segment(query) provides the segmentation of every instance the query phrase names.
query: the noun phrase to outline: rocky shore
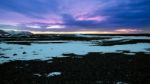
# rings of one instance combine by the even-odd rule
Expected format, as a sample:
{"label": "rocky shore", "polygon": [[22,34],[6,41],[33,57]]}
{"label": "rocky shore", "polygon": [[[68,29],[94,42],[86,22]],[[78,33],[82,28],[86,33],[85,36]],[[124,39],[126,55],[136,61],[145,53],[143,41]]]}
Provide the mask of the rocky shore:
{"label": "rocky shore", "polygon": [[53,59],[45,61],[38,60],[22,61],[14,61],[6,63],[0,64],[0,80],[1,78],[0,84],[149,84],[150,82],[150,55],[142,52],[137,53],[134,55],[130,55],[124,54],[125,51],[121,53],[87,53],[89,54],[83,56],[79,55],[71,54],[63,54],[67,57],[54,57]]}

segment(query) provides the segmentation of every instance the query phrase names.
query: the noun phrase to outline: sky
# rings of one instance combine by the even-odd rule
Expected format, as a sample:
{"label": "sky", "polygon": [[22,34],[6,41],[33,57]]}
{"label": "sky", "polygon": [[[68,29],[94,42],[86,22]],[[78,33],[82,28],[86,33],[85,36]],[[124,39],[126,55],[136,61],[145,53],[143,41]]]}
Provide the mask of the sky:
{"label": "sky", "polygon": [[81,32],[90,33],[142,33],[150,33],[150,0],[0,0],[0,29],[7,30],[26,31],[30,31],[34,33],[49,33],[74,32],[78,32],[83,33]]}

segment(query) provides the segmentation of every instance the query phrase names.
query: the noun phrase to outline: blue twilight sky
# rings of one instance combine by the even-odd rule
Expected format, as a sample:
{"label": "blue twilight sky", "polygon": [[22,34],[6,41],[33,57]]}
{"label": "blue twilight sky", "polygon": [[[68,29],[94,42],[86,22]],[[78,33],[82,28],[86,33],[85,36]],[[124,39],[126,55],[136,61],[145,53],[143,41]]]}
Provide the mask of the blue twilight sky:
{"label": "blue twilight sky", "polygon": [[25,30],[33,32],[82,32],[91,32],[110,33],[116,32],[123,33],[149,33],[150,29],[150,0],[0,0],[0,29],[11,30]]}

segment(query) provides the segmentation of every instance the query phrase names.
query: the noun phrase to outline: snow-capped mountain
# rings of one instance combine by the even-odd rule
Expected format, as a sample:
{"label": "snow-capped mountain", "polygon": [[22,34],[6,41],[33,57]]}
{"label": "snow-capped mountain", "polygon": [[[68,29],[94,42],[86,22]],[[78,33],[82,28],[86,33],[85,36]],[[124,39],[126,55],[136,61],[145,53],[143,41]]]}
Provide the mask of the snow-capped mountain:
{"label": "snow-capped mountain", "polygon": [[9,34],[9,33],[2,30],[0,30],[0,36],[8,36]]}
{"label": "snow-capped mountain", "polygon": [[2,36],[3,34],[3,36],[7,34],[10,36],[14,36],[18,37],[23,36],[31,36],[33,34],[31,32],[27,31],[16,31],[10,30],[8,31],[0,30],[0,35]]}

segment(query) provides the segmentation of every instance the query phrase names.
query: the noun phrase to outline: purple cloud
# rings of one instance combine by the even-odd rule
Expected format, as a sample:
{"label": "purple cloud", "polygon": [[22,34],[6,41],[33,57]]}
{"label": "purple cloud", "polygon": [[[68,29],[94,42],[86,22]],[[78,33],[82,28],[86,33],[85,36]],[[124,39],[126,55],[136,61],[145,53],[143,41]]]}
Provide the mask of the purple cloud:
{"label": "purple cloud", "polygon": [[67,31],[88,30],[113,30],[120,29],[122,28],[144,30],[146,31],[149,26],[150,22],[150,1],[148,0],[135,0],[137,1],[129,0],[122,1],[118,0],[67,0],[22,0],[24,1],[18,0],[1,0],[0,3],[0,21],[1,29],[3,29],[2,27],[4,24],[8,26],[9,25],[18,26],[15,28],[16,27],[11,27],[11,29],[16,29],[40,31]]}

